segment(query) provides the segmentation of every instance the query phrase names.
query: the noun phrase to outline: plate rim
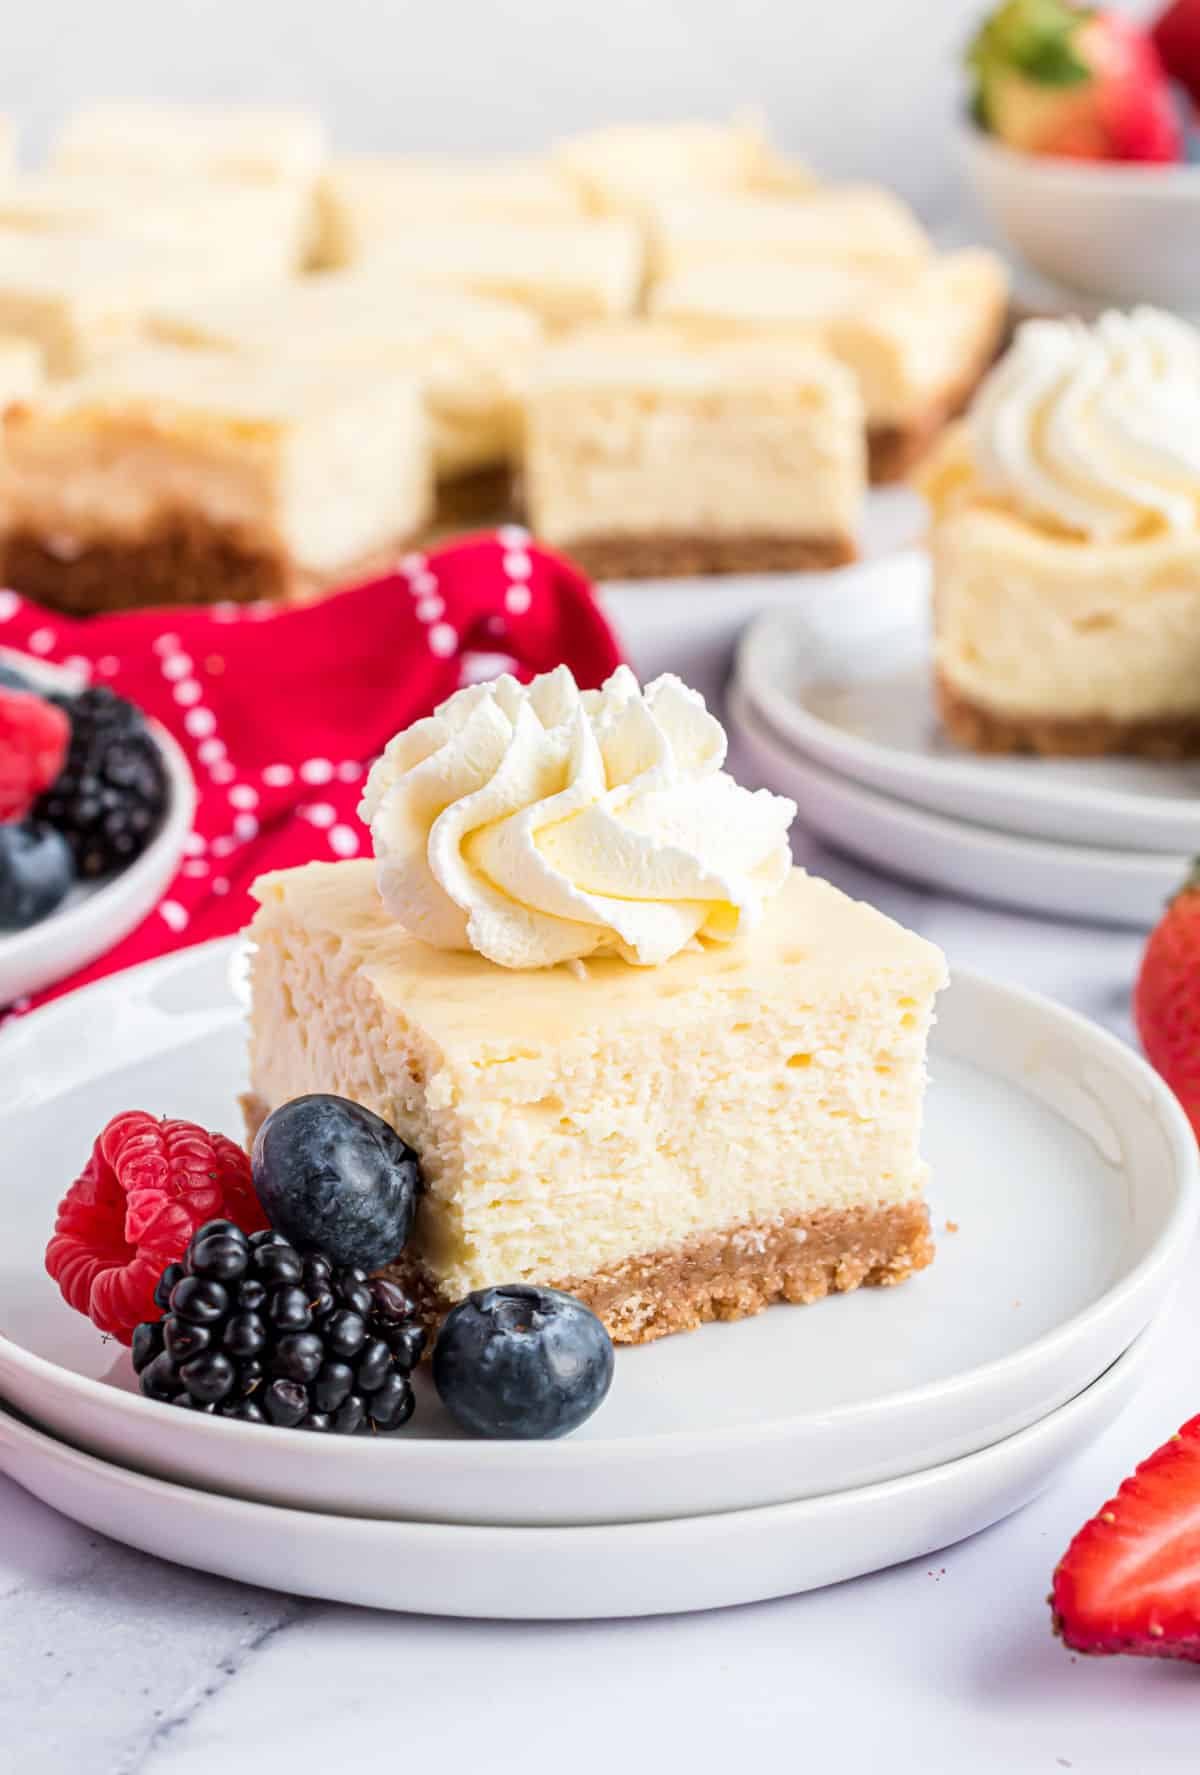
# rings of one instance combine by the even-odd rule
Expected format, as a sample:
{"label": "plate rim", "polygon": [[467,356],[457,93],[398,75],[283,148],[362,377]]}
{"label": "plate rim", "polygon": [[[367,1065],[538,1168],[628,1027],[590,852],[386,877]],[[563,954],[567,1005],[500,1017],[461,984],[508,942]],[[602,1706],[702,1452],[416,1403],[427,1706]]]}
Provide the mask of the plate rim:
{"label": "plate rim", "polygon": [[[1046,1017],[1137,1080],[1143,1106],[1159,1127],[1174,1161],[1175,1197],[1148,1251],[1096,1300],[1012,1352],[950,1376],[875,1399],[839,1406],[821,1413],[822,1421],[838,1426],[881,1413],[901,1413],[939,1401],[951,1407],[957,1397],[1022,1366],[1038,1366],[1059,1345],[1066,1346],[1122,1307],[1129,1295],[1151,1289],[1153,1281],[1189,1243],[1200,1215],[1200,1151],[1184,1112],[1169,1089],[1138,1053],[1108,1030],[1042,994],[963,968],[952,971],[952,982],[1014,1003],[1023,1013]],[[559,1468],[710,1451],[728,1456],[733,1446],[746,1451],[795,1434],[799,1413],[728,1430],[675,1430],[644,1436],[577,1441],[568,1438],[537,1445],[537,1460]],[[93,982],[0,1028],[0,1064],[9,1047],[78,1014],[79,1006],[122,988],[131,975],[143,979],[222,964],[224,973],[240,939],[237,935],[190,946]],[[165,1425],[175,1408],[76,1372],[24,1348],[0,1331],[0,1362],[100,1406],[106,1404],[134,1423],[155,1421]],[[396,1460],[395,1449],[409,1449],[414,1462],[429,1448],[470,1450],[469,1460],[500,1470],[529,1463],[531,1444],[521,1441],[398,1439],[354,1439],[355,1459]],[[222,1419],[213,1420],[231,1447],[248,1436],[265,1452],[264,1435],[277,1447],[291,1432]],[[230,1011],[241,1014],[231,993]]]}
{"label": "plate rim", "polygon": [[[813,755],[826,769],[849,776],[858,786],[881,793],[881,785],[906,787],[911,791],[930,778],[961,794],[977,794],[983,789],[999,798],[997,783],[973,758],[891,751],[873,739],[849,731],[822,717],[776,682],[764,661],[772,659],[771,635],[787,632],[790,639],[813,624],[803,604],[791,608],[764,610],[752,619],[739,638],[735,655],[734,682],[791,743],[808,754],[807,744],[813,745]],[[1029,783],[1011,781],[1006,788],[1008,795],[1019,794],[1039,803],[1046,813],[1083,807],[1098,818],[1146,819],[1145,796],[1123,788],[1103,789],[1085,784],[1073,787],[1029,773]],[[1184,801],[1165,800],[1153,810],[1153,818],[1166,826],[1180,825],[1180,841],[1187,842],[1186,824],[1200,816],[1200,792]],[[888,558],[877,564],[877,577],[895,575],[896,558]],[[955,817],[923,801],[912,804],[948,820]],[[1158,849],[1142,845],[1142,854],[1160,854]],[[1007,762],[1019,770],[1021,760]],[[1012,833],[1018,837],[1035,837],[1027,833]],[[833,760],[843,760],[844,772]]]}

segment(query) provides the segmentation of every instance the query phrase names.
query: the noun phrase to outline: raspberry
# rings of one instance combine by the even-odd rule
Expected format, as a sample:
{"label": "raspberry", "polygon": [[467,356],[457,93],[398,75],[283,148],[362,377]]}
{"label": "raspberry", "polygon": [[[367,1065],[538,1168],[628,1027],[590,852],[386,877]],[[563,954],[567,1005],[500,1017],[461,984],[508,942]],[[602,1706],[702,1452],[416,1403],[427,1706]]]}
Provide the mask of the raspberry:
{"label": "raspberry", "polygon": [[129,1344],[137,1324],[161,1316],[153,1295],[165,1266],[179,1260],[199,1226],[217,1217],[228,1218],[249,1234],[268,1225],[254,1192],[247,1155],[226,1136],[208,1133],[188,1121],[160,1119],[140,1110],[116,1115],[99,1134],[84,1170],[61,1202],[46,1254],[46,1267],[70,1306],[90,1317],[98,1328]]}
{"label": "raspberry", "polygon": [[66,759],[71,725],[63,710],[35,694],[0,687],[0,820],[18,819],[28,812],[34,800],[58,778]]}

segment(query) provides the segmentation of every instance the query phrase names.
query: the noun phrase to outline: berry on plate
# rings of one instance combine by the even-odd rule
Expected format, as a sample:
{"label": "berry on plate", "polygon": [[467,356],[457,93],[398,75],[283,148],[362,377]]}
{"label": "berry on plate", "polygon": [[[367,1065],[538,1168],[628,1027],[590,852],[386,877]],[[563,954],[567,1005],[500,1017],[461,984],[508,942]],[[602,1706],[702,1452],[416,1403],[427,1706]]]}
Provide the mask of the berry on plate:
{"label": "berry on plate", "polygon": [[155,1299],[167,1309],[163,1319],[138,1325],[133,1337],[132,1358],[144,1396],[185,1408],[259,1424],[345,1434],[394,1430],[409,1420],[415,1405],[410,1376],[424,1349],[425,1334],[404,1291],[385,1278],[369,1279],[363,1268],[339,1268],[327,1252],[295,1250],[277,1231],[261,1231],[249,1236],[226,1220],[200,1226],[179,1262],[164,1269]]}
{"label": "berry on plate", "polygon": [[129,866],[146,848],[162,824],[167,802],[167,777],[162,757],[140,710],[105,687],[93,687],[62,701],[70,719],[70,742],[62,772],[36,804],[35,816],[61,831],[73,850],[79,875],[89,880]]}
{"label": "berry on plate", "polygon": [[61,1202],[46,1253],[46,1267],[70,1306],[90,1317],[99,1329],[129,1344],[136,1327],[166,1307],[155,1295],[166,1265],[177,1264],[197,1229],[217,1216],[226,1217],[245,1233],[261,1229],[266,1222],[253,1190],[246,1154],[232,1141],[185,1121],[160,1119],[140,1110],[116,1115],[99,1134],[85,1168]]}
{"label": "berry on plate", "polygon": [[32,822],[0,824],[0,931],[22,930],[48,916],[62,902],[74,881],[74,865],[70,848],[62,835],[50,827]]}
{"label": "berry on plate", "polygon": [[1200,1417],[1195,1417],[1136,1469],[1116,1494],[1076,1536],[1055,1571],[1051,1599],[1055,1631],[1072,1651],[1093,1654],[1125,1654],[1200,1662]]}
{"label": "berry on plate", "polygon": [[324,1250],[338,1264],[374,1270],[397,1258],[409,1236],[421,1184],[417,1155],[384,1120],[358,1104],[336,1095],[308,1094],[281,1105],[265,1119],[253,1144],[253,1183],[270,1222],[296,1245]]}
{"label": "berry on plate", "polygon": [[980,26],[967,55],[975,84],[972,107],[976,122],[1011,147],[1028,152],[1075,158],[1160,162],[1179,161],[1182,151],[1181,132],[1167,75],[1151,36],[1119,14],[1060,0],[1007,0]]}
{"label": "berry on plate", "polygon": [[597,1316],[577,1298],[563,1292],[527,1285],[510,1285],[477,1291],[453,1307],[443,1324],[433,1352],[433,1380],[443,1403],[459,1425],[476,1435],[492,1438],[541,1439],[560,1437],[577,1428],[600,1406],[609,1391],[615,1359],[610,1336]]}
{"label": "berry on plate", "polygon": [[1200,0],[1173,0],[1158,17],[1151,30],[1153,42],[1167,71],[1187,92],[1194,103],[1200,104]]}
{"label": "berry on plate", "polygon": [[70,725],[61,708],[31,691],[0,687],[0,820],[23,818],[37,798],[58,778],[67,755]]}
{"label": "berry on plate", "polygon": [[1200,1137],[1200,867],[1198,863],[1166,910],[1150,938],[1142,957],[1133,1000],[1135,1023],[1146,1057],[1175,1093]]}

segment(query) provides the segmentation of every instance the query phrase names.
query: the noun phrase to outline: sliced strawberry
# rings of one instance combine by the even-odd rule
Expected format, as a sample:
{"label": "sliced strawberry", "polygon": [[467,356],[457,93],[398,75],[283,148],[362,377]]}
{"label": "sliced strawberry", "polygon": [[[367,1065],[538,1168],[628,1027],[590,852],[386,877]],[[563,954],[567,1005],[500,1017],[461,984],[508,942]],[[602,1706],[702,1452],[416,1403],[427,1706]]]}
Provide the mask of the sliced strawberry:
{"label": "sliced strawberry", "polygon": [[36,798],[60,775],[66,756],[70,734],[70,721],[62,709],[33,693],[0,688],[0,821],[24,817]]}
{"label": "sliced strawberry", "polygon": [[1055,1631],[1069,1648],[1086,1654],[1125,1654],[1200,1662],[1200,1415],[1140,1465],[1103,1509],[1078,1533],[1055,1571],[1051,1599]]}
{"label": "sliced strawberry", "polygon": [[1168,73],[1182,85],[1195,103],[1200,104],[1200,0],[1174,0],[1158,18],[1152,28],[1151,35],[1159,55]]}
{"label": "sliced strawberry", "polygon": [[46,1254],[46,1267],[70,1306],[90,1317],[99,1329],[128,1343],[137,1324],[162,1316],[152,1297],[165,1266],[180,1259],[194,1232],[209,1219],[228,1218],[249,1234],[268,1225],[253,1187],[247,1154],[230,1140],[185,1121],[160,1119],[137,1110],[115,1116],[98,1137],[86,1166],[61,1203]]}
{"label": "sliced strawberry", "polygon": [[1135,1023],[1146,1057],[1176,1094],[1200,1137],[1200,862],[1169,905],[1150,938],[1142,958],[1133,1001]]}

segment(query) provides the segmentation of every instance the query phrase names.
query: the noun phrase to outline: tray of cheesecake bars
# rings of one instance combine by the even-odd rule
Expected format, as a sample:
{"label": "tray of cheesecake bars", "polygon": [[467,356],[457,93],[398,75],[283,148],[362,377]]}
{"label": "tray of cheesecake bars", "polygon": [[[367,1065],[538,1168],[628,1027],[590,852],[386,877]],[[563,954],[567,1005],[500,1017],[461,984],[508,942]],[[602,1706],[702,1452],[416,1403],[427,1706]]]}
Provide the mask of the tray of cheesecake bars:
{"label": "tray of cheesecake bars", "polygon": [[1196,1144],[1167,1089],[1120,1042],[1046,1000],[948,968],[933,944],[791,865],[792,803],[726,773],[724,731],[697,694],[669,675],[644,686],[623,666],[600,691],[580,692],[568,671],[472,686],[393,741],[372,769],[362,806],[376,855],[263,877],[245,938],[194,948],[88,987],[0,1032],[0,1105],[9,1164],[0,1283],[0,1466],[80,1520],[158,1553],[257,1582],[389,1607],[514,1616],[622,1614],[703,1607],[801,1589],[919,1554],[1026,1502],[1128,1397],[1197,1220]]}

